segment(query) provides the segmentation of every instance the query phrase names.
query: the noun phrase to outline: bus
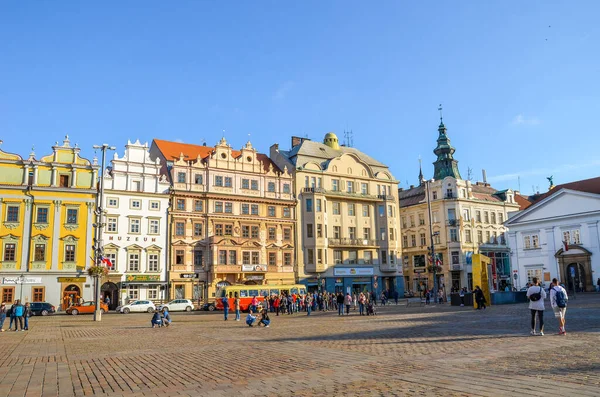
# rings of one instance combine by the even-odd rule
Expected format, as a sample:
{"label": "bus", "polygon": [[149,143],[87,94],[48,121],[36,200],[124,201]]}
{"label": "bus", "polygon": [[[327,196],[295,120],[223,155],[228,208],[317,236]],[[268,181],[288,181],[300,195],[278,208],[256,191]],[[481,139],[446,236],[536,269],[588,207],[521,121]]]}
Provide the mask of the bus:
{"label": "bus", "polygon": [[240,311],[248,311],[252,300],[256,296],[260,305],[264,306],[263,302],[265,298],[272,296],[278,296],[284,294],[294,294],[303,298],[307,293],[305,285],[299,284],[286,284],[282,285],[239,285],[225,286],[217,290],[216,295],[215,305],[218,310],[223,310],[222,297],[228,296],[228,303],[230,310],[234,310],[234,298],[236,294],[240,299]]}

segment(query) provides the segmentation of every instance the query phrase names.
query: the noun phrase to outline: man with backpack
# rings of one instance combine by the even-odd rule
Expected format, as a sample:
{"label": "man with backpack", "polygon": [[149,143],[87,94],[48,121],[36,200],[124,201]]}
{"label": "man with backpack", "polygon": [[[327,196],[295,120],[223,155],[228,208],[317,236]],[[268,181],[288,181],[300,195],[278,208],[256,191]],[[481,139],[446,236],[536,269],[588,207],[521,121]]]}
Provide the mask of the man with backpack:
{"label": "man with backpack", "polygon": [[[530,334],[533,336],[538,335],[542,336],[544,335],[543,331],[544,327],[543,317],[544,309],[545,309],[544,300],[546,297],[546,293],[543,287],[539,283],[537,277],[533,277],[532,282],[532,286],[529,287],[526,294],[530,301],[529,304],[529,308],[531,312],[531,330]],[[536,331],[536,317],[539,318],[539,335]]]}
{"label": "man with backpack", "polygon": [[550,291],[550,302],[554,312],[555,316],[559,322],[559,335],[566,335],[565,325],[565,321],[566,309],[568,298],[566,290],[560,285],[555,277],[552,281],[552,285]]}

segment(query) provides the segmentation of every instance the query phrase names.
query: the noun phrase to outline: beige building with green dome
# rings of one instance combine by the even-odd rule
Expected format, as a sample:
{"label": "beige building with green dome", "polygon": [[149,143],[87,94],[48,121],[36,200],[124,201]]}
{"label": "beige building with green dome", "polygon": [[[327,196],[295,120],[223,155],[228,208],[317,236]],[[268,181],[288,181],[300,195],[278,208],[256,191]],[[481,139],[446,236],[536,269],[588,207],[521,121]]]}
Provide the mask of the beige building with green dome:
{"label": "beige building with green dome", "polygon": [[375,291],[379,294],[382,290],[395,291],[402,297],[404,285],[400,257],[399,233],[400,229],[397,190],[398,182],[390,172],[389,167],[355,148],[340,145],[337,136],[330,132],[325,135],[322,143],[299,137],[292,137],[290,150],[282,150],[278,144],[271,146],[270,157],[282,170],[285,166],[293,173],[295,194],[297,199],[296,258],[298,280],[312,290],[342,291],[346,292]]}

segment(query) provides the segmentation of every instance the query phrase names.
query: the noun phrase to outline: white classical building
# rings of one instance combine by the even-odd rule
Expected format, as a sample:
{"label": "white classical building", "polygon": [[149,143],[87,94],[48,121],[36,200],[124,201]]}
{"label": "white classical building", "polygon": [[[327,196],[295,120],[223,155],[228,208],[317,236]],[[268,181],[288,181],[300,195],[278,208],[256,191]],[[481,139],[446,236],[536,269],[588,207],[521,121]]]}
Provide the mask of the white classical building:
{"label": "white classical building", "polygon": [[111,165],[104,173],[104,206],[106,213],[103,241],[104,256],[110,259],[113,265],[107,280],[102,284],[102,297],[110,296],[112,308],[127,301],[139,299],[147,299],[152,300],[165,299],[168,269],[167,259],[169,230],[167,219],[169,204],[169,183],[166,176],[161,174],[161,163],[159,159],[152,161],[149,156],[148,143],[142,144],[138,141],[134,143],[128,141],[124,155],[120,158],[116,152]]}
{"label": "white classical building", "polygon": [[509,229],[509,242],[513,267],[518,286],[522,287],[534,277],[538,277],[546,286],[555,277],[565,284],[570,291],[574,288],[578,291],[593,291],[600,275],[600,177],[586,180],[574,182],[554,187],[525,210],[512,214],[505,224]]}

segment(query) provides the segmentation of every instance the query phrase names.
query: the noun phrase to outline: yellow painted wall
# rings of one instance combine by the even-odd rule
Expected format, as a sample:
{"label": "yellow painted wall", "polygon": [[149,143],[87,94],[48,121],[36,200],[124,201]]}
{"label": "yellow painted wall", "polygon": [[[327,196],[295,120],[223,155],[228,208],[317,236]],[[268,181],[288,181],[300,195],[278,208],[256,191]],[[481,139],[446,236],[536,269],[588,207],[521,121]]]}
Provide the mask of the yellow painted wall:
{"label": "yellow painted wall", "polygon": [[[489,257],[479,254],[474,254],[472,257],[472,265],[473,287],[479,286],[482,290],[484,294],[486,301],[486,305],[491,305],[491,299],[489,285],[489,281],[488,266],[491,262]],[[473,304],[475,308],[476,306],[475,299],[473,299]]]}

